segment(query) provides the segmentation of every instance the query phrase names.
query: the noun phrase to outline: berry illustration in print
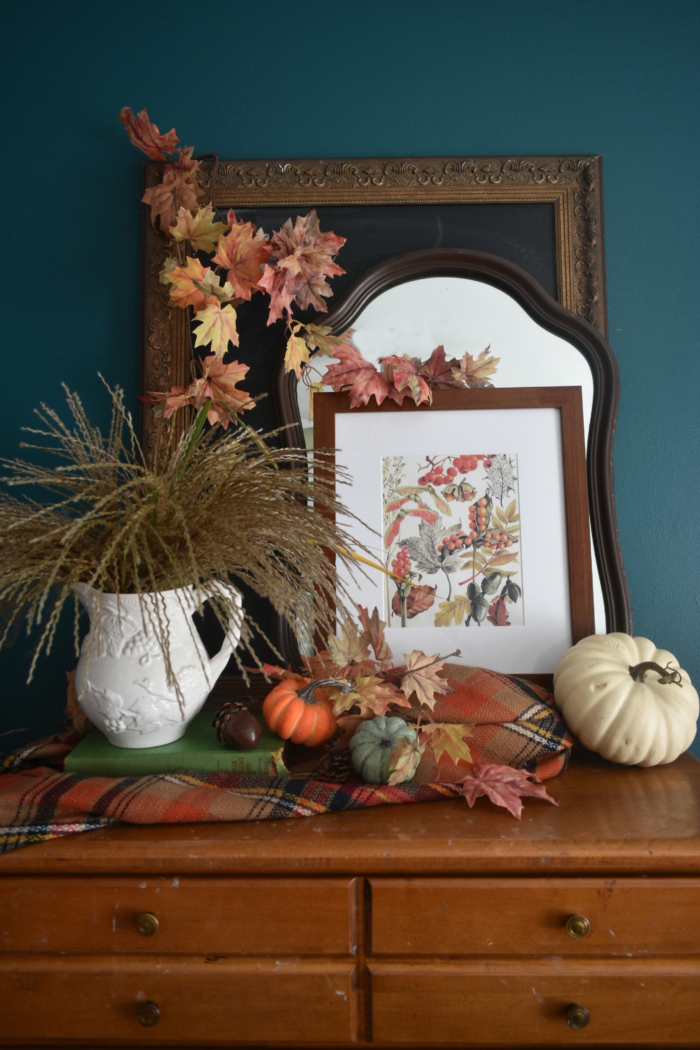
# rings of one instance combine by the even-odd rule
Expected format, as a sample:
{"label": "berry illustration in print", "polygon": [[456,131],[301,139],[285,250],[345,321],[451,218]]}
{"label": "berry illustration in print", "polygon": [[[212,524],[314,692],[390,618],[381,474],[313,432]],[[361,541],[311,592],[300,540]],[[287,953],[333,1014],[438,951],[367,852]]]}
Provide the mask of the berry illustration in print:
{"label": "berry illustration in print", "polygon": [[504,453],[383,457],[382,464],[382,491],[385,564],[394,577],[387,577],[387,618],[390,627],[485,627],[522,626],[524,622],[520,546],[520,529],[517,455]]}

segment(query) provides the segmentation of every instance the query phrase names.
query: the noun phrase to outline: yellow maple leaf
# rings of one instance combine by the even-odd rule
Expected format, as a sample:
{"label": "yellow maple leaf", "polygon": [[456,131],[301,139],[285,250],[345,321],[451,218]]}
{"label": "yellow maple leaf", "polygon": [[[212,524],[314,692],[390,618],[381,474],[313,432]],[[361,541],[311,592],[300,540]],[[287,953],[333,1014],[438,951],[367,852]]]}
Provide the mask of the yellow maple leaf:
{"label": "yellow maple leaf", "polygon": [[369,632],[363,631],[360,635],[357,625],[353,622],[348,620],[343,625],[339,636],[330,635],[327,640],[328,650],[333,660],[338,667],[346,667],[354,662],[363,661],[370,655],[369,642],[370,638]]}
{"label": "yellow maple leaf", "polygon": [[447,694],[453,691],[446,680],[438,677],[438,673],[446,661],[435,656],[427,656],[421,651],[414,650],[411,654],[404,654],[407,669],[401,680],[400,687],[408,699],[414,691],[419,704],[424,704],[432,709],[437,701],[435,694]]}
{"label": "yellow maple leaf", "polygon": [[310,357],[310,352],[308,347],[306,341],[293,331],[292,331],[286,345],[285,360],[285,371],[294,371],[297,379],[300,379],[302,375],[302,365],[308,361]]}
{"label": "yellow maple leaf", "polygon": [[392,684],[374,675],[356,677],[354,687],[345,693],[338,689],[333,689],[329,694],[334,703],[334,713],[339,714],[349,710],[357,704],[361,715],[386,715],[388,707],[392,704],[407,707],[409,703],[402,693]]}
{"label": "yellow maple leaf", "polygon": [[306,340],[309,347],[312,351],[316,350],[322,355],[333,356],[334,349],[345,341],[345,337],[338,337],[331,335],[332,329],[328,326],[322,326],[310,323],[303,326],[306,331]]}
{"label": "yellow maple leaf", "polygon": [[392,750],[389,765],[390,776],[388,781],[389,787],[406,782],[412,779],[419,764],[425,749],[425,745],[420,743],[414,738],[402,737],[396,747]]}
{"label": "yellow maple leaf", "polygon": [[435,614],[434,627],[447,627],[454,621],[458,625],[462,623],[465,616],[469,616],[471,612],[471,601],[467,596],[456,594],[453,600],[439,602],[439,612]]}
{"label": "yellow maple leaf", "polygon": [[206,306],[206,308],[195,313],[194,322],[200,324],[195,333],[195,347],[211,344],[211,351],[217,358],[223,358],[227,351],[229,342],[237,347],[239,340],[236,325],[236,310],[229,304],[222,304],[217,301]]}
{"label": "yellow maple leaf", "polygon": [[447,724],[433,723],[433,724],[421,727],[421,738],[430,743],[437,761],[446,753],[453,763],[457,765],[460,761],[468,763],[472,761],[469,747],[464,738],[473,735],[470,726],[462,724]]}
{"label": "yellow maple leaf", "polygon": [[221,234],[228,229],[227,225],[215,219],[212,204],[208,204],[203,208],[199,208],[194,216],[184,206],[179,209],[176,225],[170,227],[171,236],[177,241],[189,240],[195,250],[209,253],[213,251]]}

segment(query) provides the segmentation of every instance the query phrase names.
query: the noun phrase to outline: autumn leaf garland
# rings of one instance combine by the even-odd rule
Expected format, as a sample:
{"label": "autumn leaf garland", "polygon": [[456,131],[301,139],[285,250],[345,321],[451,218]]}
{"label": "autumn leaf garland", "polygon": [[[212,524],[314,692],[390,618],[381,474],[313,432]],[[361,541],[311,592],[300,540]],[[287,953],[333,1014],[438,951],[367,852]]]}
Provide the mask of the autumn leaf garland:
{"label": "autumn leaf garland", "polygon": [[[174,129],[163,136],[144,108],[136,117],[128,106],[123,108],[119,117],[132,142],[152,160],[164,162],[162,182],[146,190],[142,200],[151,207],[151,221],[173,246],[158,279],[170,289],[170,305],[193,309],[196,347],[210,347],[211,352],[221,363],[230,348],[238,346],[237,307],[257,293],[267,294],[270,301],[268,325],[284,318],[288,330],[287,370],[293,369],[299,378],[312,350],[330,350],[341,342],[329,335],[329,329],[292,321],[292,306],[326,312],[325,299],[332,293],[327,279],[345,272],[333,259],[346,240],[332,232],[322,232],[315,209],[269,235],[250,222],[239,222],[231,209],[223,223],[210,202],[201,206],[206,193],[200,162],[193,158],[193,147],[177,147],[179,140]],[[182,389],[174,387],[166,398],[171,411],[187,402]],[[246,396],[237,411],[251,407],[253,402]],[[164,396],[157,391],[152,397],[161,404]],[[209,255],[206,265],[195,253]]]}

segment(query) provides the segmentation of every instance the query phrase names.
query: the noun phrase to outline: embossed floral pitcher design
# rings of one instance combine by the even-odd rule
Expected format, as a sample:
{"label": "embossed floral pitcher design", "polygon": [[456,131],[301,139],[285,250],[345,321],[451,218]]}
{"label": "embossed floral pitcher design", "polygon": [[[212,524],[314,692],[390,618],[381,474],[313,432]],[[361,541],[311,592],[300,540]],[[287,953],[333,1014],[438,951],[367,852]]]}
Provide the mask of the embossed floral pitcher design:
{"label": "embossed floral pitcher design", "polygon": [[[239,641],[241,620],[229,620],[229,629],[219,652],[210,659],[191,618],[196,608],[193,588],[139,595],[101,593],[83,583],[74,588],[90,617],[90,629],[83,642],[76,672],[75,686],[80,704],[88,718],[101,730],[112,744],[126,748],[147,748],[174,742],[184,734],[188,724],[201,708]],[[167,630],[172,669],[180,691],[168,677],[165,658],[154,627],[157,622]],[[241,608],[240,594],[230,585],[217,582],[216,587],[234,598],[237,608]]]}

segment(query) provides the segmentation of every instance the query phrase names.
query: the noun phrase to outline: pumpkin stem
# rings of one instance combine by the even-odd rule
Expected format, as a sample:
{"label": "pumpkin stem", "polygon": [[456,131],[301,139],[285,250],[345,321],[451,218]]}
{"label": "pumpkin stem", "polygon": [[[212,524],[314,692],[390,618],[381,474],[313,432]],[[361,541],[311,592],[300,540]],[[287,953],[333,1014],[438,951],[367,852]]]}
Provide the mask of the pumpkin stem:
{"label": "pumpkin stem", "polygon": [[329,678],[321,678],[312,681],[303,689],[298,692],[298,697],[306,703],[310,704],[314,703],[314,695],[317,688],[328,686],[332,686],[339,687],[342,693],[348,693],[352,688],[352,683],[345,679]]}
{"label": "pumpkin stem", "polygon": [[670,661],[664,669],[659,664],[652,661],[646,661],[629,667],[629,672],[633,680],[637,682],[644,682],[647,672],[654,671],[659,675],[658,684],[676,684],[682,688],[682,681],[680,671],[671,667]]}

